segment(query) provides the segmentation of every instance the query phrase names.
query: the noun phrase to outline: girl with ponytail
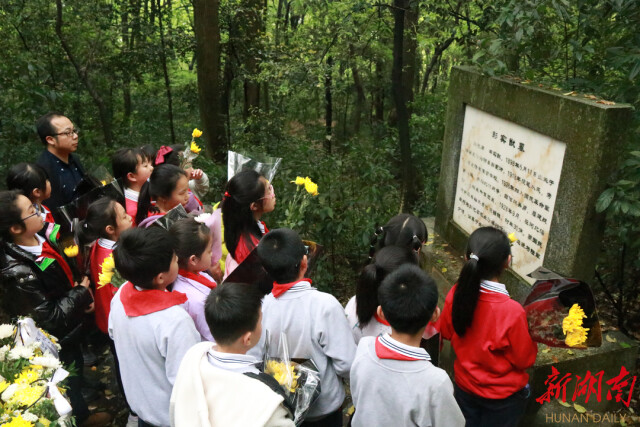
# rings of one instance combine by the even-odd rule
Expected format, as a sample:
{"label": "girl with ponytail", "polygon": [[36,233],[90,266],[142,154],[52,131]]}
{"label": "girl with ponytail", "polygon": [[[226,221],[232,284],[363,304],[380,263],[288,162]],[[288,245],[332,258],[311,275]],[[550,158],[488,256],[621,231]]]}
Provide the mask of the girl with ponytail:
{"label": "girl with ponytail", "polygon": [[229,255],[226,259],[225,278],[242,262],[257,245],[261,237],[268,232],[265,223],[261,220],[262,214],[274,211],[276,199],[273,187],[264,177],[254,170],[244,170],[233,176],[227,184],[221,206],[224,229],[224,239]]}
{"label": "girl with ponytail", "polygon": [[377,252],[373,261],[364,268],[358,280],[356,288],[356,295],[350,299],[345,308],[345,312],[356,344],[365,336],[376,336],[392,331],[388,322],[377,315],[376,311],[379,305],[378,298],[378,288],[385,277],[403,264],[410,264],[417,265],[417,260],[413,251],[408,248],[395,246],[387,246]]}
{"label": "girl with ponytail", "polygon": [[105,259],[111,254],[120,234],[132,227],[132,219],[121,204],[114,200],[104,196],[90,204],[87,211],[86,219],[80,222],[78,236],[81,247],[92,243],[89,259],[89,265],[90,277],[95,290],[95,317],[96,325],[104,334],[108,334],[108,319],[111,301],[117,290],[111,283],[100,283],[100,277],[102,273],[102,265]]}
{"label": "girl with ponytail", "polygon": [[[176,165],[164,164],[159,166],[155,167],[149,179],[141,188],[135,222],[140,227],[146,228],[167,212],[179,204],[186,205],[189,199],[189,191],[187,173]],[[155,205],[152,205],[152,201],[155,201]]]}
{"label": "girl with ponytail", "polygon": [[422,220],[413,215],[404,213],[405,214],[399,214],[390,219],[383,227],[378,227],[371,239],[369,256],[371,260],[378,249],[389,246],[398,246],[412,249],[415,253],[419,254],[423,244],[428,240],[428,230]]}
{"label": "girl with ponytail", "polygon": [[537,346],[530,337],[525,311],[519,303],[511,299],[505,285],[498,282],[500,275],[508,267],[511,260],[510,241],[504,232],[492,227],[483,227],[474,231],[469,238],[466,253],[466,261],[458,280],[447,295],[440,322],[440,332],[444,338],[450,340],[457,356],[454,366],[455,376],[455,397],[466,419],[467,425],[490,426],[517,426],[526,406],[530,391],[526,369],[534,364],[537,353]]}

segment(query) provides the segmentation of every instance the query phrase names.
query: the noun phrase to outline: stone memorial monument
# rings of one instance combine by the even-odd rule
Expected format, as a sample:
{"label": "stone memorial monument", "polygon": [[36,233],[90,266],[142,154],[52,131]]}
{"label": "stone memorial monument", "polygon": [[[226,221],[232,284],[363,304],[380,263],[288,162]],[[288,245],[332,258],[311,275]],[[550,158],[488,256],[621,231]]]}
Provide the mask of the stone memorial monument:
{"label": "stone memorial monument", "polygon": [[595,203],[617,165],[624,143],[624,134],[631,120],[632,108],[626,105],[602,104],[579,95],[574,97],[504,78],[486,77],[470,69],[454,68],[451,76],[435,227],[437,233],[461,252],[471,231],[483,225],[494,225],[519,238],[513,248],[513,264],[504,279],[513,297],[522,302],[533,282],[527,275],[538,267],[543,266],[560,274],[589,282],[592,278],[603,229],[602,216],[595,213]]}

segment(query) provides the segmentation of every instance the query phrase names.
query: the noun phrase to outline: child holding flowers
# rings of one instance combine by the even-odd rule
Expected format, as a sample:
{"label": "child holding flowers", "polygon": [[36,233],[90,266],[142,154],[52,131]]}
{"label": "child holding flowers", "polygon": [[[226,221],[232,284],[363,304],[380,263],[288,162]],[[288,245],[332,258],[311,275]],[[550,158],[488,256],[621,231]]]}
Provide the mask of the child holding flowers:
{"label": "child holding flowers", "polygon": [[530,391],[526,369],[534,364],[537,353],[537,346],[532,340],[529,334],[526,315],[522,306],[510,298],[505,286],[498,282],[500,275],[508,266],[511,260],[510,240],[504,232],[492,227],[483,227],[474,231],[469,238],[466,253],[466,261],[458,280],[447,295],[441,318],[440,331],[444,338],[450,340],[457,356],[454,366],[455,376],[455,397],[466,419],[467,425],[482,426],[516,426],[524,411]]}
{"label": "child holding flowers", "polygon": [[189,298],[186,307],[187,311],[194,321],[196,328],[204,341],[214,341],[205,318],[205,302],[209,294],[217,285],[214,279],[207,272],[212,266],[212,238],[209,228],[197,218],[187,218],[176,221],[171,227],[170,232],[177,240],[176,251],[179,267],[178,276],[171,290],[183,293]]}
{"label": "child holding flowers", "polygon": [[237,174],[227,183],[221,207],[224,227],[224,240],[229,253],[226,259],[225,278],[229,275],[249,254],[258,244],[262,236],[268,232],[265,223],[261,219],[263,214],[274,211],[276,203],[276,197],[272,185],[262,176],[254,170],[244,170]]}
{"label": "child holding flowers", "polygon": [[[160,217],[179,204],[186,205],[189,200],[188,183],[187,173],[183,170],[176,166],[167,164],[155,167],[149,179],[142,187],[138,204],[138,210],[136,216],[136,223],[140,227],[148,227]],[[156,202],[152,206],[152,200]]]}

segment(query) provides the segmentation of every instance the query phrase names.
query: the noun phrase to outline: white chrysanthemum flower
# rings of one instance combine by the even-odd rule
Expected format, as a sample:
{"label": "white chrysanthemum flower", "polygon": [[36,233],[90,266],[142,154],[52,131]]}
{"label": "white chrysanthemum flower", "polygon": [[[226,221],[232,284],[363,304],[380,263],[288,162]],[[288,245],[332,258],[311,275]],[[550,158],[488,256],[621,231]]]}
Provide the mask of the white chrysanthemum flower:
{"label": "white chrysanthemum flower", "polygon": [[1,399],[5,402],[6,402],[13,396],[16,391],[19,385],[14,383],[9,386],[0,396]]}
{"label": "white chrysanthemum flower", "polygon": [[7,413],[5,413],[0,416],[0,421],[4,423],[5,422],[9,421],[10,415]]}
{"label": "white chrysanthemum flower", "polygon": [[1,362],[5,361],[6,355],[10,349],[10,347],[9,345],[5,345],[5,346],[0,347],[0,362]]}
{"label": "white chrysanthemum flower", "polygon": [[33,365],[39,365],[49,369],[56,369],[61,367],[60,361],[56,358],[46,353],[46,356],[35,357],[29,361]]}
{"label": "white chrysanthemum flower", "polygon": [[10,337],[14,334],[15,327],[13,325],[9,324],[3,324],[1,325],[0,326],[0,339],[4,339]]}
{"label": "white chrysanthemum flower", "polygon": [[27,411],[22,414],[22,417],[25,421],[33,423],[37,422],[39,418],[38,416]]}
{"label": "white chrysanthemum flower", "polygon": [[20,345],[17,345],[17,346],[10,350],[9,353],[9,359],[14,360],[16,360],[22,358],[28,359],[33,356],[33,351],[31,348]]}
{"label": "white chrysanthemum flower", "polygon": [[206,224],[206,221],[210,218],[212,214],[210,213],[203,213],[194,218],[195,221],[199,223]]}

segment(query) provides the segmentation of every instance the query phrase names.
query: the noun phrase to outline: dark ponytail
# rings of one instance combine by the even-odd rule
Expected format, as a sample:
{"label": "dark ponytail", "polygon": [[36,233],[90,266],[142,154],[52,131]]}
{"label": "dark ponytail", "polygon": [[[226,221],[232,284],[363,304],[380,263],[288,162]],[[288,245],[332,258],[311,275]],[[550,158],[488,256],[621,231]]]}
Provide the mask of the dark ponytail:
{"label": "dark ponytail", "polygon": [[408,214],[399,214],[390,219],[385,226],[377,228],[374,235],[371,239],[369,257],[372,258],[376,250],[388,246],[398,246],[412,249],[414,251],[419,251],[422,246],[428,239],[428,231],[423,221],[415,216]]}
{"label": "dark ponytail", "polygon": [[482,227],[477,229],[470,235],[466,252],[467,261],[461,270],[453,300],[452,309],[452,323],[455,331],[459,336],[463,336],[471,325],[479,295],[481,281],[499,277],[505,268],[510,252],[510,241],[506,234],[501,230],[491,227]]}
{"label": "dark ponytail", "polygon": [[164,164],[155,167],[148,181],[144,183],[140,191],[138,205],[138,209],[136,215],[136,224],[140,224],[143,220],[147,218],[148,213],[151,209],[151,201],[155,200],[159,197],[169,198],[175,189],[179,180],[183,176],[187,176],[185,171],[176,166],[168,164]]}
{"label": "dark ponytail", "polygon": [[225,244],[231,256],[235,259],[235,254],[238,243],[242,236],[252,234],[259,238],[261,236],[261,232],[257,224],[250,206],[255,202],[259,202],[264,196],[266,190],[264,182],[260,179],[262,176],[254,170],[244,170],[233,176],[226,185],[225,194],[221,205],[224,227],[224,234]]}
{"label": "dark ponytail", "polygon": [[106,231],[106,227],[110,225],[116,228],[117,226],[116,201],[108,197],[103,197],[89,204],[85,220],[80,221],[78,233],[79,244],[83,246],[92,242],[99,238],[110,238]]}
{"label": "dark ponytail", "polygon": [[417,260],[413,253],[410,249],[405,247],[389,246],[382,249],[376,253],[374,262],[365,266],[359,278],[356,288],[356,312],[359,322],[361,328],[367,325],[374,315],[379,305],[378,296],[378,288],[385,277],[402,265],[407,263],[417,265]]}

